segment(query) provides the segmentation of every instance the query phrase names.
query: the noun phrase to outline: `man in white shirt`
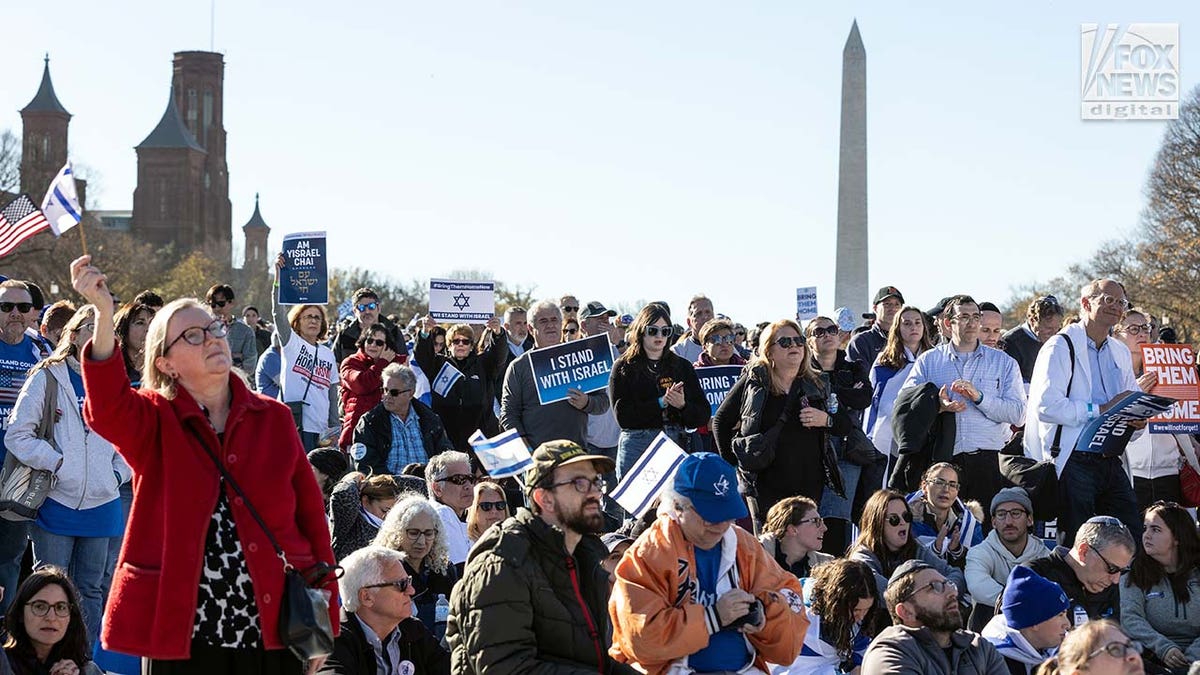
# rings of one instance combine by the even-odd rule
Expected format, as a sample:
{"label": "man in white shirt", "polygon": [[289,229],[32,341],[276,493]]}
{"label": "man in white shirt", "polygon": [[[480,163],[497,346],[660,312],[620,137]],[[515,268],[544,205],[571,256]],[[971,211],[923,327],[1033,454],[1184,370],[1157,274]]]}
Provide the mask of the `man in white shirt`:
{"label": "man in white shirt", "polygon": [[473,501],[473,489],[476,479],[471,469],[470,456],[460,451],[446,451],[431,457],[425,468],[425,474],[429,495],[439,515],[445,535],[450,562],[458,567],[460,574],[470,548],[464,514]]}

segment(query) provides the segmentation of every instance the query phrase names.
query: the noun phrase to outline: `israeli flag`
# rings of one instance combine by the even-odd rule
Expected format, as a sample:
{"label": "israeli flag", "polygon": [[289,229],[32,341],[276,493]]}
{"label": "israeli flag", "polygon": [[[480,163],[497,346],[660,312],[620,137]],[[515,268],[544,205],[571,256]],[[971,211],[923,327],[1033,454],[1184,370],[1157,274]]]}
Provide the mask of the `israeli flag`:
{"label": "israeli flag", "polygon": [[533,464],[529,448],[518,432],[515,428],[490,439],[478,430],[467,439],[491,478],[498,479],[517,475],[522,473]]}
{"label": "israeli flag", "polygon": [[[965,549],[969,548],[974,541],[976,527],[980,525],[972,512],[959,497],[952,508],[959,517],[961,522],[960,533],[960,544]],[[916,537],[918,541],[943,558],[949,550],[951,538],[948,536],[944,539],[940,550],[933,550],[937,535]],[[924,499],[925,494],[923,490],[919,490],[907,496],[907,503],[912,505]]]}
{"label": "israeli flag", "polygon": [[83,211],[79,203],[71,164],[69,160],[56,176],[50,185],[42,204],[41,209],[44,215],[50,224],[55,236],[59,236],[80,222]]}
{"label": "israeli flag", "polygon": [[609,496],[627,511],[631,513],[637,518],[641,518],[649,509],[664,487],[671,481],[678,466],[686,458],[687,453],[664,434],[660,432],[629,471],[623,476],[621,481]]}
{"label": "israeli flag", "polygon": [[447,361],[439,371],[434,381],[431,386],[433,392],[440,396],[445,397],[456,382],[463,377],[462,373]]}

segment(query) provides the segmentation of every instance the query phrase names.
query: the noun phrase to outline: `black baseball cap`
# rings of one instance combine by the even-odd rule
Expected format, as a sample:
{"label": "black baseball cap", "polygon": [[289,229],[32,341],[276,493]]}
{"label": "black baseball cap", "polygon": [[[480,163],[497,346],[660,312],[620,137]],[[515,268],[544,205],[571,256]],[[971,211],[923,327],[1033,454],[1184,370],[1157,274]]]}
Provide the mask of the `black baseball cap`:
{"label": "black baseball cap", "polygon": [[608,309],[601,303],[597,301],[591,301],[586,304],[577,317],[582,321],[591,318],[601,316],[612,317],[617,315],[616,311]]}
{"label": "black baseball cap", "polygon": [[600,473],[610,472],[615,469],[615,460],[602,455],[590,454],[583,447],[569,440],[556,440],[543,443],[537,447],[532,454],[533,466],[526,471],[525,478],[526,489],[531,491],[549,479],[555,469],[573,463],[587,461],[597,462]]}
{"label": "black baseball cap", "polygon": [[878,290],[872,303],[873,306],[889,298],[893,297],[898,299],[903,305],[905,301],[903,296],[899,290],[893,286],[885,286]]}

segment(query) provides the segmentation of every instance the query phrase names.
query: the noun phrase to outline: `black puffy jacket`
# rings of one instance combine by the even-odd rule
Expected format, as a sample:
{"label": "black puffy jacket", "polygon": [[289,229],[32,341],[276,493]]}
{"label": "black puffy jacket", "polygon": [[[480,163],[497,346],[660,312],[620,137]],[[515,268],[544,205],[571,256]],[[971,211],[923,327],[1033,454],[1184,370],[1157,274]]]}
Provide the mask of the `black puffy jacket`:
{"label": "black puffy jacket", "polygon": [[[375,673],[377,668],[374,649],[368,641],[359,620],[351,613],[347,613],[346,618],[341,621],[341,631],[334,644],[334,651],[318,672],[319,675],[357,675],[363,673]],[[399,640],[400,658],[413,664],[412,675],[450,675],[450,656],[423,625],[413,617],[400,623],[397,629],[401,631]]]}
{"label": "black puffy jacket", "polygon": [[[353,438],[354,442],[364,444],[367,449],[362,459],[357,462],[356,469],[365,474],[381,474],[392,473],[388,470],[387,461],[392,442],[391,414],[381,403],[360,418],[356,426]],[[411,414],[417,414],[425,452],[428,458],[453,448],[439,417],[430,407],[415,399],[411,403]]]}

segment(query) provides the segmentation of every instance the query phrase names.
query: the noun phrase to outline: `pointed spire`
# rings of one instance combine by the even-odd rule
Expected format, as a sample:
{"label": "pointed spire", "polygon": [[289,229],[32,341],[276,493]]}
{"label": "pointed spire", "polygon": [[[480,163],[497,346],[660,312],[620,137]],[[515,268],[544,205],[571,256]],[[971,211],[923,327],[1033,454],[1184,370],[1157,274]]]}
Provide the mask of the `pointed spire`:
{"label": "pointed spire", "polygon": [[49,112],[61,114],[70,117],[70,113],[65,108],[58,99],[54,90],[49,70],[49,57],[47,52],[45,56],[44,69],[40,86],[34,98],[20,111],[22,114],[32,112]]}
{"label": "pointed spire", "polygon": [[268,225],[265,222],[261,214],[259,204],[259,195],[256,191],[255,200],[255,207],[253,215],[247,223],[243,226],[243,230],[246,231],[253,229],[270,229]]}
{"label": "pointed spire", "polygon": [[185,125],[175,103],[174,93],[172,88],[169,95],[167,108],[156,127],[136,148],[188,148],[204,152],[203,148],[199,145]]}
{"label": "pointed spire", "polygon": [[861,52],[865,53],[865,49],[857,23],[856,19],[853,20],[850,32],[844,47],[844,53],[853,52]]}

